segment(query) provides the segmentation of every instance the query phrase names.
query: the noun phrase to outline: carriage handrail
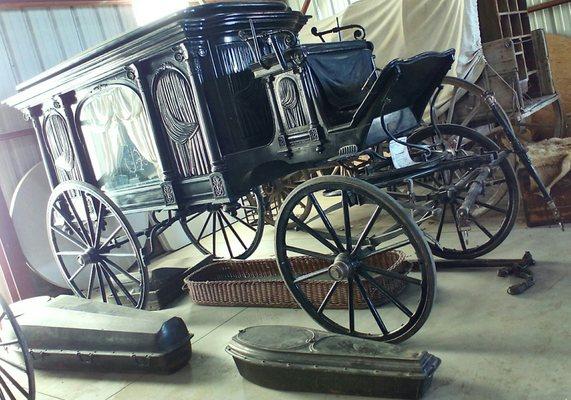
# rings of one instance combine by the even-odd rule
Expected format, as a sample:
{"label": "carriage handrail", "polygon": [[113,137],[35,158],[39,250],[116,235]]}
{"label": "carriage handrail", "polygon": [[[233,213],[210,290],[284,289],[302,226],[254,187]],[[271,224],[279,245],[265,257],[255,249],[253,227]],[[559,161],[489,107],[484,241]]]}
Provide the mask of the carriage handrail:
{"label": "carriage handrail", "polygon": [[337,26],[328,30],[322,31],[318,31],[317,27],[312,27],[311,32],[312,35],[319,37],[322,43],[325,43],[323,36],[330,34],[337,34],[343,31],[348,30],[355,29],[353,36],[355,40],[366,40],[366,31],[364,27],[360,25],[356,24],[349,24],[351,25]]}

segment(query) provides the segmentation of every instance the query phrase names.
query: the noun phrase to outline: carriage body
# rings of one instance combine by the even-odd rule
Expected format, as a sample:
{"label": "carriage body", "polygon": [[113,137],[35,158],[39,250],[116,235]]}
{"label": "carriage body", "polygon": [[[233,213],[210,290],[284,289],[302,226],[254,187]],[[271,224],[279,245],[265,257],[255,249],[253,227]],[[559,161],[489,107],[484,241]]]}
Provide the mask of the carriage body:
{"label": "carriage body", "polygon": [[[251,188],[251,182],[231,186],[233,176],[246,175],[244,168],[254,168],[251,163],[241,163],[242,159],[255,158],[256,148],[266,147],[269,154],[278,147],[271,108],[264,83],[254,80],[249,68],[253,58],[246,43],[238,37],[239,31],[248,28],[251,19],[260,30],[277,29],[297,32],[309,18],[277,3],[213,4],[187,9],[155,23],[138,29],[85,52],[18,86],[18,94],[7,100],[7,104],[19,108],[32,119],[51,186],[70,180],[85,181],[101,189],[125,212],[161,209],[178,209],[215,202],[226,203]],[[231,165],[224,158],[234,154]]]}
{"label": "carriage body", "polygon": [[[167,209],[187,210],[194,206],[231,203],[254,187],[297,170],[322,164],[347,148],[360,150],[371,143],[371,125],[376,116],[392,113],[383,104],[388,91],[398,92],[401,108],[416,109],[405,125],[417,126],[423,109],[452,62],[453,52],[427,56],[438,61],[428,72],[429,80],[422,79],[423,59],[415,59],[415,83],[411,83],[411,73],[399,80],[397,64],[385,69],[383,78],[375,69],[371,44],[363,40],[302,46],[297,43],[297,33],[309,18],[281,3],[218,3],[190,8],[96,47],[18,86],[18,94],[6,102],[29,114],[34,124],[51,187],[68,180],[85,181],[101,189],[125,212]],[[399,125],[411,116],[390,105]],[[244,36],[244,32],[255,34],[256,48]],[[270,61],[262,66],[257,56]]]}

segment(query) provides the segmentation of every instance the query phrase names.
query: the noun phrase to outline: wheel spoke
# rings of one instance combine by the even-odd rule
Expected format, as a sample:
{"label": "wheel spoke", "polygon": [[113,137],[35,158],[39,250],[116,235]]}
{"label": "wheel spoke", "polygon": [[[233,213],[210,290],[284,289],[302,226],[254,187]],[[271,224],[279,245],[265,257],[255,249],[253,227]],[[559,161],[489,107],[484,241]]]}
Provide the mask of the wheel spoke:
{"label": "wheel spoke", "polygon": [[337,281],[333,283],[317,311],[318,314],[322,314],[324,310],[329,302],[339,283],[339,281]]}
{"label": "wheel spoke", "polygon": [[373,303],[367,294],[365,289],[362,284],[359,277],[356,274],[355,279],[355,283],[363,299],[366,303],[368,307],[383,335],[387,335],[389,333],[387,329],[378,312]]}
{"label": "wheel spoke", "polygon": [[213,254],[215,258],[216,256],[216,237],[217,221],[217,217],[218,212],[216,211],[213,216],[212,221],[212,256]]}
{"label": "wheel spoke", "polygon": [[129,291],[119,279],[116,275],[111,272],[109,265],[108,267],[107,263],[103,262],[102,266],[107,272],[110,278],[114,280],[118,286],[125,295],[131,302],[134,306],[137,306],[137,302],[136,300]]}
{"label": "wheel spoke", "polygon": [[122,305],[122,303],[115,288],[112,283],[108,271],[101,265],[103,264],[98,264],[104,277],[107,282],[113,297],[115,300],[117,305]]}
{"label": "wheel spoke", "polygon": [[76,227],[74,226],[73,221],[70,221],[62,210],[54,204],[53,203],[52,207],[63,219],[65,224],[83,241],[85,247],[86,246],[90,246],[90,244],[82,234],[78,231]]}
{"label": "wheel spoke", "polygon": [[294,283],[299,283],[324,274],[328,273],[329,269],[329,267],[325,267],[316,271],[311,272],[298,277],[294,280]]}
{"label": "wheel spoke", "polygon": [[103,214],[103,202],[99,201],[99,205],[97,213],[97,223],[95,232],[94,247],[98,247],[102,232],[103,226],[104,217]]}
{"label": "wheel spoke", "polygon": [[440,241],[440,238],[442,233],[443,227],[445,220],[445,216],[447,209],[448,203],[444,203],[442,213],[440,219],[437,233],[436,237],[436,241]]}
{"label": "wheel spoke", "polygon": [[103,303],[104,302],[107,302],[105,287],[101,270],[96,264],[95,267],[99,284],[100,293],[102,298]]}
{"label": "wheel spoke", "polygon": [[91,294],[93,289],[95,277],[95,266],[93,265],[91,265],[90,275],[89,280],[86,298],[89,299],[91,299]]}
{"label": "wheel spoke", "polygon": [[222,213],[218,213],[218,217],[224,239],[231,258],[235,258],[234,257],[231,246],[226,233],[224,226],[224,222],[221,216]]}
{"label": "wheel spoke", "polygon": [[384,296],[387,298],[408,317],[410,318],[413,316],[413,312],[395,297],[391,293],[385,289],[373,278],[365,271],[362,270],[358,273],[362,276],[374,287]]}
{"label": "wheel spoke", "polygon": [[87,239],[89,239],[89,235],[87,231],[85,229],[83,222],[79,217],[79,215],[72,201],[67,192],[63,192],[62,194],[67,202],[68,207],[73,216],[77,222],[81,233],[82,233],[85,240],[88,244],[92,245],[94,244]]}
{"label": "wheel spoke", "polygon": [[390,278],[410,283],[415,285],[422,286],[422,281],[418,279],[410,277],[406,275],[391,271],[379,268],[371,267],[366,264],[362,262],[359,265],[361,269],[384,276]]}
{"label": "wheel spoke", "polygon": [[85,244],[80,242],[72,236],[68,234],[64,231],[55,226],[51,226],[50,228],[61,236],[66,239],[70,242],[83,250],[85,250]]}
{"label": "wheel spoke", "polygon": [[339,251],[345,251],[345,249],[333,227],[330,221],[327,217],[324,211],[312,192],[308,197],[311,202],[316,209],[317,212],[323,223],[337,246]]}
{"label": "wheel spoke", "polygon": [[128,272],[123,268],[111,260],[105,257],[103,261],[106,266],[111,267],[116,270],[120,273],[124,275],[129,279],[138,285],[141,285],[141,281],[140,281]]}
{"label": "wheel spoke", "polygon": [[231,231],[237,239],[241,245],[246,251],[248,248],[234,228],[233,225],[232,225],[224,214],[225,213],[222,213],[220,214],[222,218],[227,225],[227,226]]}
{"label": "wheel spoke", "polygon": [[0,372],[5,376],[6,376],[13,386],[21,393],[27,398],[29,394],[27,390],[20,385],[1,365],[0,367]]}
{"label": "wheel spoke", "polygon": [[126,258],[135,257],[137,256],[133,253],[103,253],[99,255],[103,257],[117,257]]}
{"label": "wheel spoke", "polygon": [[[16,398],[12,392],[9,388],[4,379],[0,377],[0,385],[4,391],[8,396],[10,399],[11,400],[16,400]],[[2,399],[5,399],[4,395],[2,394],[2,390],[0,390],[0,394]]]}
{"label": "wheel spoke", "polygon": [[286,245],[285,247],[287,251],[289,251],[301,254],[312,257],[329,261],[333,261],[335,257],[336,256],[332,254],[328,255],[301,248]]}
{"label": "wheel spoke", "polygon": [[201,230],[197,239],[197,243],[198,241],[199,243],[202,238],[208,224],[212,216],[212,212],[210,212]]}
{"label": "wheel spoke", "polygon": [[310,235],[334,253],[339,252],[339,249],[337,248],[324,237],[319,233],[310,227],[294,215],[292,213],[289,218],[302,230]]}
{"label": "wheel spoke", "polygon": [[480,101],[477,106],[472,109],[471,111],[464,119],[461,123],[460,125],[465,126],[477,115],[477,113],[483,104]]}
{"label": "wheel spoke", "polygon": [[0,347],[4,347],[17,344],[19,343],[18,340],[11,340],[13,341],[1,342],[0,343]]}
{"label": "wheel spoke", "polygon": [[83,254],[83,252],[73,251],[59,251],[54,253],[58,256],[79,256]]}
{"label": "wheel spoke", "polygon": [[493,239],[493,237],[494,235],[483,225],[479,222],[477,220],[474,216],[470,214],[469,216],[469,220],[475,224],[489,239]]}
{"label": "wheel spoke", "polygon": [[103,248],[107,247],[110,242],[115,238],[117,234],[121,231],[122,227],[123,226],[118,226],[111,234],[103,243],[99,248]]}
{"label": "wheel spoke", "polygon": [[382,210],[380,206],[377,206],[377,207],[375,211],[367,223],[367,224],[364,229],[357,241],[353,250],[351,254],[353,255],[361,246],[363,241],[367,236],[370,232],[376,221]]}
{"label": "wheel spoke", "polygon": [[475,204],[486,208],[490,209],[499,213],[506,214],[508,213],[508,210],[497,207],[496,206],[481,202],[482,201],[476,201]]}
{"label": "wheel spoke", "polygon": [[374,256],[383,253],[400,248],[406,246],[410,244],[410,240],[407,239],[387,246],[380,249],[374,249],[376,250],[365,254],[358,258],[359,261],[363,261],[366,258]]}
{"label": "wheel spoke", "polygon": [[5,363],[18,370],[23,372],[27,373],[26,368],[19,365],[13,362],[2,357],[0,357],[0,361]]}
{"label": "wheel spoke", "polygon": [[454,204],[451,204],[451,210],[456,228],[456,229],[461,246],[463,251],[467,251],[467,247],[464,239],[463,234],[459,226],[459,225],[456,213],[456,208]]}
{"label": "wheel spoke", "polygon": [[343,208],[344,224],[346,243],[346,248],[348,252],[351,252],[352,250],[351,227],[350,225],[349,202],[348,195],[346,191],[342,189],[342,204]]}
{"label": "wheel spoke", "polygon": [[350,333],[354,333],[355,331],[355,321],[354,302],[353,279],[354,278],[348,277],[348,292],[347,301],[348,305],[349,323],[349,329]]}
{"label": "wheel spoke", "polygon": [[84,192],[82,190],[80,193],[83,207],[85,212],[86,220],[86,224],[88,228],[89,239],[90,238],[93,245],[96,243],[95,240],[95,233],[93,225],[93,221],[91,219],[90,211],[88,205],[87,199]]}
{"label": "wheel spoke", "polygon": [[84,264],[80,266],[76,271],[69,279],[70,281],[74,281],[77,277],[85,268],[85,267],[90,264]]}
{"label": "wheel spoke", "polygon": [[245,226],[249,229],[255,232],[257,230],[249,224],[247,222],[240,218],[236,216],[231,215],[232,219],[233,218]]}

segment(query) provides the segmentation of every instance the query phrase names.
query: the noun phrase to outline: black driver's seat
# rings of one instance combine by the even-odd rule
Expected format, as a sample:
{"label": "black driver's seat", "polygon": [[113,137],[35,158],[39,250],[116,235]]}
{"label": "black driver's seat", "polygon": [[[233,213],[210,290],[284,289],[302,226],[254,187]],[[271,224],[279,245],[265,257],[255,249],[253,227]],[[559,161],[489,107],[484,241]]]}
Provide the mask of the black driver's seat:
{"label": "black driver's seat", "polygon": [[363,40],[310,44],[300,46],[309,68],[311,90],[323,117],[326,121],[327,125],[332,126],[340,125],[351,121],[355,112],[367,95],[366,83],[372,78],[375,67],[373,59],[373,44]]}

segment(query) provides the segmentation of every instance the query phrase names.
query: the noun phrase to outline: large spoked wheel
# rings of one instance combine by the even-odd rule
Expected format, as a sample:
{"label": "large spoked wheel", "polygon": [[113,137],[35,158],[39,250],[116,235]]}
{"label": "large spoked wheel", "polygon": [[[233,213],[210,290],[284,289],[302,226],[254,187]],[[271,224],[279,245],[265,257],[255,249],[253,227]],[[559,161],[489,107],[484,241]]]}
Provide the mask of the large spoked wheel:
{"label": "large spoked wheel", "polygon": [[[275,225],[278,213],[284,201],[291,191],[304,182],[312,178],[308,170],[302,170],[276,180],[267,184],[262,186],[264,197],[266,200],[266,219],[269,224]],[[302,202],[296,211],[296,216],[303,221],[306,219],[311,212],[311,204],[307,198],[306,201]],[[290,224],[290,228],[294,228],[295,224]]]}
{"label": "large spoked wheel", "polygon": [[26,399],[30,400],[35,399],[35,381],[33,365],[29,351],[24,337],[20,327],[8,305],[3,298],[0,297],[0,302],[1,312],[0,321],[1,335],[2,339],[0,343],[0,398],[13,400],[22,399]]}
{"label": "large spoked wheel", "polygon": [[[279,214],[276,229],[276,252],[278,264],[284,281],[300,306],[318,323],[329,331],[381,341],[400,342],[408,338],[418,331],[428,318],[435,294],[435,269],[432,255],[423,235],[417,225],[396,201],[371,184],[355,178],[335,176],[313,178],[295,189],[287,198]],[[392,270],[381,264],[382,256],[396,251],[408,257],[406,263],[413,260],[419,268],[406,267],[400,270]],[[318,218],[308,223],[301,221],[295,216],[294,209],[306,198],[310,199]],[[297,270],[299,255],[315,268],[310,272]],[[314,282],[329,284],[329,290],[316,298]],[[395,284],[405,285],[405,290],[399,293],[389,290]],[[292,220],[300,229],[288,231],[287,226]],[[386,301],[377,301],[380,296]],[[340,302],[346,306],[339,308]],[[332,191],[338,195],[331,196]]]}
{"label": "large spoked wheel", "polygon": [[47,218],[48,234],[52,250],[61,272],[76,296],[144,309],[148,287],[148,272],[142,257],[140,244],[124,214],[102,191],[91,185],[77,181],[68,181],[56,186],[48,202]]}
{"label": "large spoked wheel", "polygon": [[195,212],[191,212],[181,219],[181,226],[189,239],[204,255],[212,255],[216,258],[223,259],[245,259],[252,255],[258,246],[263,235],[264,223],[264,205],[260,190],[256,188],[233,204],[210,204],[205,209]]}
{"label": "large spoked wheel", "polygon": [[[490,252],[502,243],[511,231],[516,220],[519,206],[519,192],[517,180],[510,162],[506,159],[498,167],[493,168],[485,184],[484,194],[479,196],[469,218],[471,227],[469,231],[464,230],[459,226],[456,212],[461,205],[469,186],[461,190],[452,190],[455,183],[470,173],[471,169],[457,169],[453,171],[438,172],[428,177],[414,179],[415,196],[427,198],[425,205],[440,209],[440,215],[436,221],[426,222],[422,225],[423,230],[439,244],[430,243],[434,255],[448,259],[477,258]],[[427,128],[412,135],[408,140],[412,143],[423,143],[428,144],[441,143],[445,150],[459,157],[482,154],[482,152],[499,151],[499,146],[490,139],[469,128],[451,125],[442,125],[440,129],[442,142],[433,129]],[[446,234],[447,226],[451,226],[454,234]]]}

